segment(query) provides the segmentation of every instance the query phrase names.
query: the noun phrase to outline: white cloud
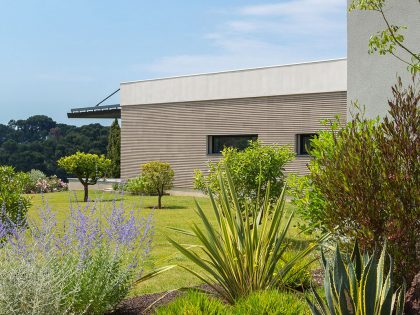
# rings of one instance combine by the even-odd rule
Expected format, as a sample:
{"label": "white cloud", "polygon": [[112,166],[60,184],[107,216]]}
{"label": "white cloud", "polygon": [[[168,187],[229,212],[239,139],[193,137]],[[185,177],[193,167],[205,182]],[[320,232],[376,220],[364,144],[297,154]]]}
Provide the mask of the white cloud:
{"label": "white cloud", "polygon": [[278,3],[271,4],[253,5],[244,7],[239,10],[241,14],[245,15],[262,16],[299,16],[303,15],[308,16],[312,16],[322,14],[326,14],[335,13],[339,10],[346,9],[346,0],[294,0],[290,1],[282,1]]}
{"label": "white cloud", "polygon": [[187,54],[163,57],[148,65],[141,66],[142,69],[156,76],[186,74],[213,71],[297,62],[338,57],[342,57],[345,51],[346,39],[346,0],[285,0],[274,3],[270,3],[240,7],[228,13],[226,21],[207,34],[203,34],[203,38],[208,41],[210,53],[196,54]]}

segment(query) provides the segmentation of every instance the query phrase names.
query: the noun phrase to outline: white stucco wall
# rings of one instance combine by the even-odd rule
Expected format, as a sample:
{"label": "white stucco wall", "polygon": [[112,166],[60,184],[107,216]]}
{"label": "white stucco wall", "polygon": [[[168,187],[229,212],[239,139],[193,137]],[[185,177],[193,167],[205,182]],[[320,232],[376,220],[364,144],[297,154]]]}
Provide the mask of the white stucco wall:
{"label": "white stucco wall", "polygon": [[[385,29],[386,25],[379,13],[371,11],[353,11],[348,14],[348,101],[349,109],[351,109],[350,102],[357,100],[361,104],[366,106],[366,114],[370,117],[383,116],[386,114],[388,106],[387,100],[392,96],[391,88],[396,82],[397,75],[401,76],[405,83],[410,82],[411,76],[407,70],[407,66],[391,55],[381,56],[377,54],[371,55],[368,54],[368,44],[370,36]],[[420,52],[420,2],[417,0],[386,0],[385,13],[391,24],[407,26],[407,30],[402,32],[406,36],[405,44],[416,52]],[[407,58],[407,55],[403,54],[401,55]],[[348,0],[349,5],[352,0]],[[350,119],[350,114],[346,116]],[[399,53],[403,51],[398,50]]]}
{"label": "white stucco wall", "polygon": [[121,83],[121,106],[148,104],[169,103],[206,100],[229,99],[254,97],[284,95],[347,91],[347,63],[345,59],[334,60],[279,66],[240,70],[160,79]]}

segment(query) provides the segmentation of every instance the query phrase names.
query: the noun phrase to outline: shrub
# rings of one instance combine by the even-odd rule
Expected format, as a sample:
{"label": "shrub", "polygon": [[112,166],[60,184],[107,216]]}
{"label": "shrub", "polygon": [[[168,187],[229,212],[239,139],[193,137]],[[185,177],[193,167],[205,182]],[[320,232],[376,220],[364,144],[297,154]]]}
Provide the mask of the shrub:
{"label": "shrub", "polygon": [[158,209],[162,209],[162,205],[161,201],[162,197],[165,193],[165,191],[171,189],[173,186],[174,171],[172,169],[169,163],[162,162],[158,161],[153,161],[142,165],[141,168],[142,172],[141,176],[144,182],[144,189],[146,194],[157,195],[158,197]]}
{"label": "shrub", "polygon": [[236,148],[228,147],[222,151],[222,159],[218,162],[209,162],[209,172],[206,177],[199,169],[195,171],[194,187],[207,193],[207,186],[216,194],[221,194],[221,187],[218,178],[221,173],[225,184],[227,184],[227,180],[224,174],[225,166],[228,166],[231,172],[231,176],[238,195],[238,199],[242,202],[252,202],[256,200],[259,192],[264,197],[270,182],[270,201],[272,202],[277,199],[283,189],[285,180],[284,169],[285,165],[294,158],[294,154],[289,147],[276,145],[268,146],[264,146],[258,141],[250,141],[249,146],[242,151],[237,150]]}
{"label": "shrub", "polygon": [[[328,231],[327,227],[323,225],[323,220],[326,216],[325,209],[325,199],[318,188],[311,181],[309,176],[300,176],[293,174],[289,175],[287,180],[288,186],[288,192],[292,199],[291,203],[296,206],[297,213],[302,220],[297,221],[297,225],[304,233],[311,234],[320,231],[323,233],[327,233]],[[321,139],[326,135],[322,130],[319,135]]]}
{"label": "shrub", "polygon": [[259,314],[282,315],[297,315],[310,314],[307,306],[303,298],[295,293],[287,292],[283,292],[275,290],[265,290],[252,293],[248,296],[241,299],[233,306],[225,304],[220,300],[207,294],[191,291],[185,295],[164,306],[157,308],[156,314],[161,315],[196,314],[223,315]]}
{"label": "shrub", "polygon": [[314,157],[309,166],[310,173],[304,183],[303,188],[296,196],[299,210],[312,226],[320,226],[332,232],[339,238],[346,241],[359,238],[361,247],[365,250],[372,250],[388,241],[388,250],[396,262],[396,275],[400,278],[405,277],[409,282],[419,269],[420,263],[420,158],[420,110],[419,105],[420,93],[412,87],[403,90],[401,82],[393,88],[394,99],[389,102],[389,117],[382,121],[365,119],[362,113],[356,114],[352,121],[341,130],[334,123],[330,131],[321,132],[319,138],[313,140],[311,153]]}
{"label": "shrub", "polygon": [[232,314],[236,315],[247,314],[261,314],[294,315],[299,315],[310,314],[310,313],[302,295],[296,292],[281,291],[273,290],[265,290],[252,293],[248,296],[238,301],[235,305]]}
{"label": "shrub", "polygon": [[65,169],[68,173],[73,174],[79,179],[84,188],[84,202],[88,202],[88,189],[89,185],[95,185],[98,179],[104,177],[110,166],[112,162],[108,159],[106,159],[104,155],[99,156],[95,154],[90,154],[78,152],[76,154],[69,156],[61,158],[56,162],[61,168]]}
{"label": "shrub", "polygon": [[[240,205],[229,169],[226,169],[227,187],[225,187],[220,176],[221,185],[220,200],[216,203],[211,192],[210,196],[214,214],[217,220],[215,225],[209,224],[209,219],[197,203],[197,212],[204,228],[194,225],[191,232],[183,231],[185,233],[194,237],[200,245],[181,245],[170,238],[169,241],[185,256],[201,269],[205,274],[199,273],[189,267],[182,267],[190,272],[212,287],[230,303],[255,291],[285,287],[289,278],[299,271],[298,265],[317,246],[316,242],[301,250],[295,252],[292,258],[286,260],[285,253],[291,249],[291,244],[287,237],[293,214],[286,218],[285,209],[284,189],[275,204],[270,204],[270,184],[268,184],[262,208],[257,200],[252,204]],[[201,255],[194,251],[195,246],[202,250]]]}
{"label": "shrub", "polygon": [[216,315],[227,314],[226,307],[221,300],[203,293],[200,293],[196,291],[189,291],[186,295],[176,299],[172,302],[167,305],[157,308],[156,313],[158,315],[167,315],[174,314],[172,315],[185,314],[201,314]]}
{"label": "shrub", "polygon": [[394,286],[392,274],[392,259],[389,263],[390,267],[387,275],[385,279],[385,269],[387,257],[385,246],[378,261],[376,254],[370,255],[366,253],[362,255],[359,250],[358,244],[356,243],[350,259],[343,259],[337,245],[334,259],[331,263],[327,262],[322,252],[322,261],[325,273],[324,286],[326,302],[313,290],[314,301],[307,300],[313,315],[321,314],[325,315],[334,314],[386,315],[403,315],[404,301],[405,286],[394,291]]}
{"label": "shrub", "polygon": [[112,209],[102,209],[99,204],[89,204],[85,207],[71,207],[68,219],[63,222],[57,221],[54,214],[47,208],[40,211],[40,216],[35,222],[29,222],[26,228],[0,224],[0,231],[6,239],[0,251],[0,314],[102,314],[113,309],[127,294],[133,282],[141,274],[143,262],[148,256],[151,238],[151,216],[142,219],[134,210],[126,211],[123,205],[114,203]]}
{"label": "shrub", "polygon": [[22,195],[29,179],[27,174],[20,172],[15,172],[13,167],[7,166],[0,166],[0,220],[5,220],[6,217],[15,224],[25,220],[26,214],[30,206],[30,199]]}
{"label": "shrub", "polygon": [[56,176],[47,177],[44,173],[38,170],[32,170],[28,173],[29,177],[29,181],[25,187],[25,193],[44,193],[64,191],[68,190],[68,185]]}
{"label": "shrub", "polygon": [[55,175],[51,176],[47,179],[47,192],[57,192],[64,191],[68,190],[68,184],[64,182],[59,178]]}
{"label": "shrub", "polygon": [[127,181],[124,187],[125,191],[129,192],[130,194],[137,195],[144,194],[145,192],[145,181],[144,177],[140,176],[137,177],[133,178],[132,178]]}
{"label": "shrub", "polygon": [[34,169],[33,169],[29,172],[28,173],[29,179],[27,184],[25,188],[25,193],[33,193],[37,192],[36,187],[36,185],[39,180],[46,179],[47,177],[42,171]]}

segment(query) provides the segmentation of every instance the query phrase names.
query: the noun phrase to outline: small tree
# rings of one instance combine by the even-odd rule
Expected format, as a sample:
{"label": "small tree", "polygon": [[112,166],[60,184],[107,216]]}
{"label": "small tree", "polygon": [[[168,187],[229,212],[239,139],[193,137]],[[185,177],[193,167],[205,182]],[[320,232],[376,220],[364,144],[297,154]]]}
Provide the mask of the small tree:
{"label": "small tree", "polygon": [[120,177],[120,166],[121,144],[121,132],[120,127],[118,123],[118,119],[115,119],[110,129],[109,134],[107,152],[107,158],[111,160],[110,175],[111,177],[118,178]]}
{"label": "small tree", "polygon": [[29,181],[29,177],[27,174],[20,172],[15,172],[14,168],[9,166],[0,166],[0,222],[5,222],[5,220],[9,220],[18,225],[25,217],[30,205],[30,199],[22,195],[25,187]]}
{"label": "small tree", "polygon": [[59,167],[65,169],[68,173],[73,174],[79,179],[84,188],[84,202],[88,202],[88,186],[96,184],[98,179],[105,176],[106,173],[109,169],[111,162],[108,158],[107,160],[104,155],[99,156],[95,154],[90,154],[78,152],[76,154],[61,158],[57,162]]}
{"label": "small tree", "polygon": [[169,163],[162,162],[158,161],[152,161],[141,166],[142,172],[142,177],[144,180],[144,188],[146,193],[151,194],[158,194],[158,209],[161,209],[161,199],[164,194],[166,190],[171,189],[173,186],[174,171],[172,169]]}

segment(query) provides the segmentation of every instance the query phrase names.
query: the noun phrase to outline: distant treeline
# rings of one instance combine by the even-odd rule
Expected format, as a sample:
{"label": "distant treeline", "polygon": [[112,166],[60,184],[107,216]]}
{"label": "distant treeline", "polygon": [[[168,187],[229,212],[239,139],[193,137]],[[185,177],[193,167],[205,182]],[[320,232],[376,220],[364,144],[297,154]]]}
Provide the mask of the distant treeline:
{"label": "distant treeline", "polygon": [[92,124],[79,127],[58,123],[49,117],[41,115],[36,115],[24,120],[12,120],[6,125],[0,124],[0,165],[9,165],[14,167],[19,171],[29,171],[32,169],[38,169],[48,175],[56,175],[61,178],[66,178],[66,172],[58,167],[56,161],[61,157],[73,154],[79,151],[97,154],[106,154],[107,148],[109,127],[105,127],[99,124]]}

